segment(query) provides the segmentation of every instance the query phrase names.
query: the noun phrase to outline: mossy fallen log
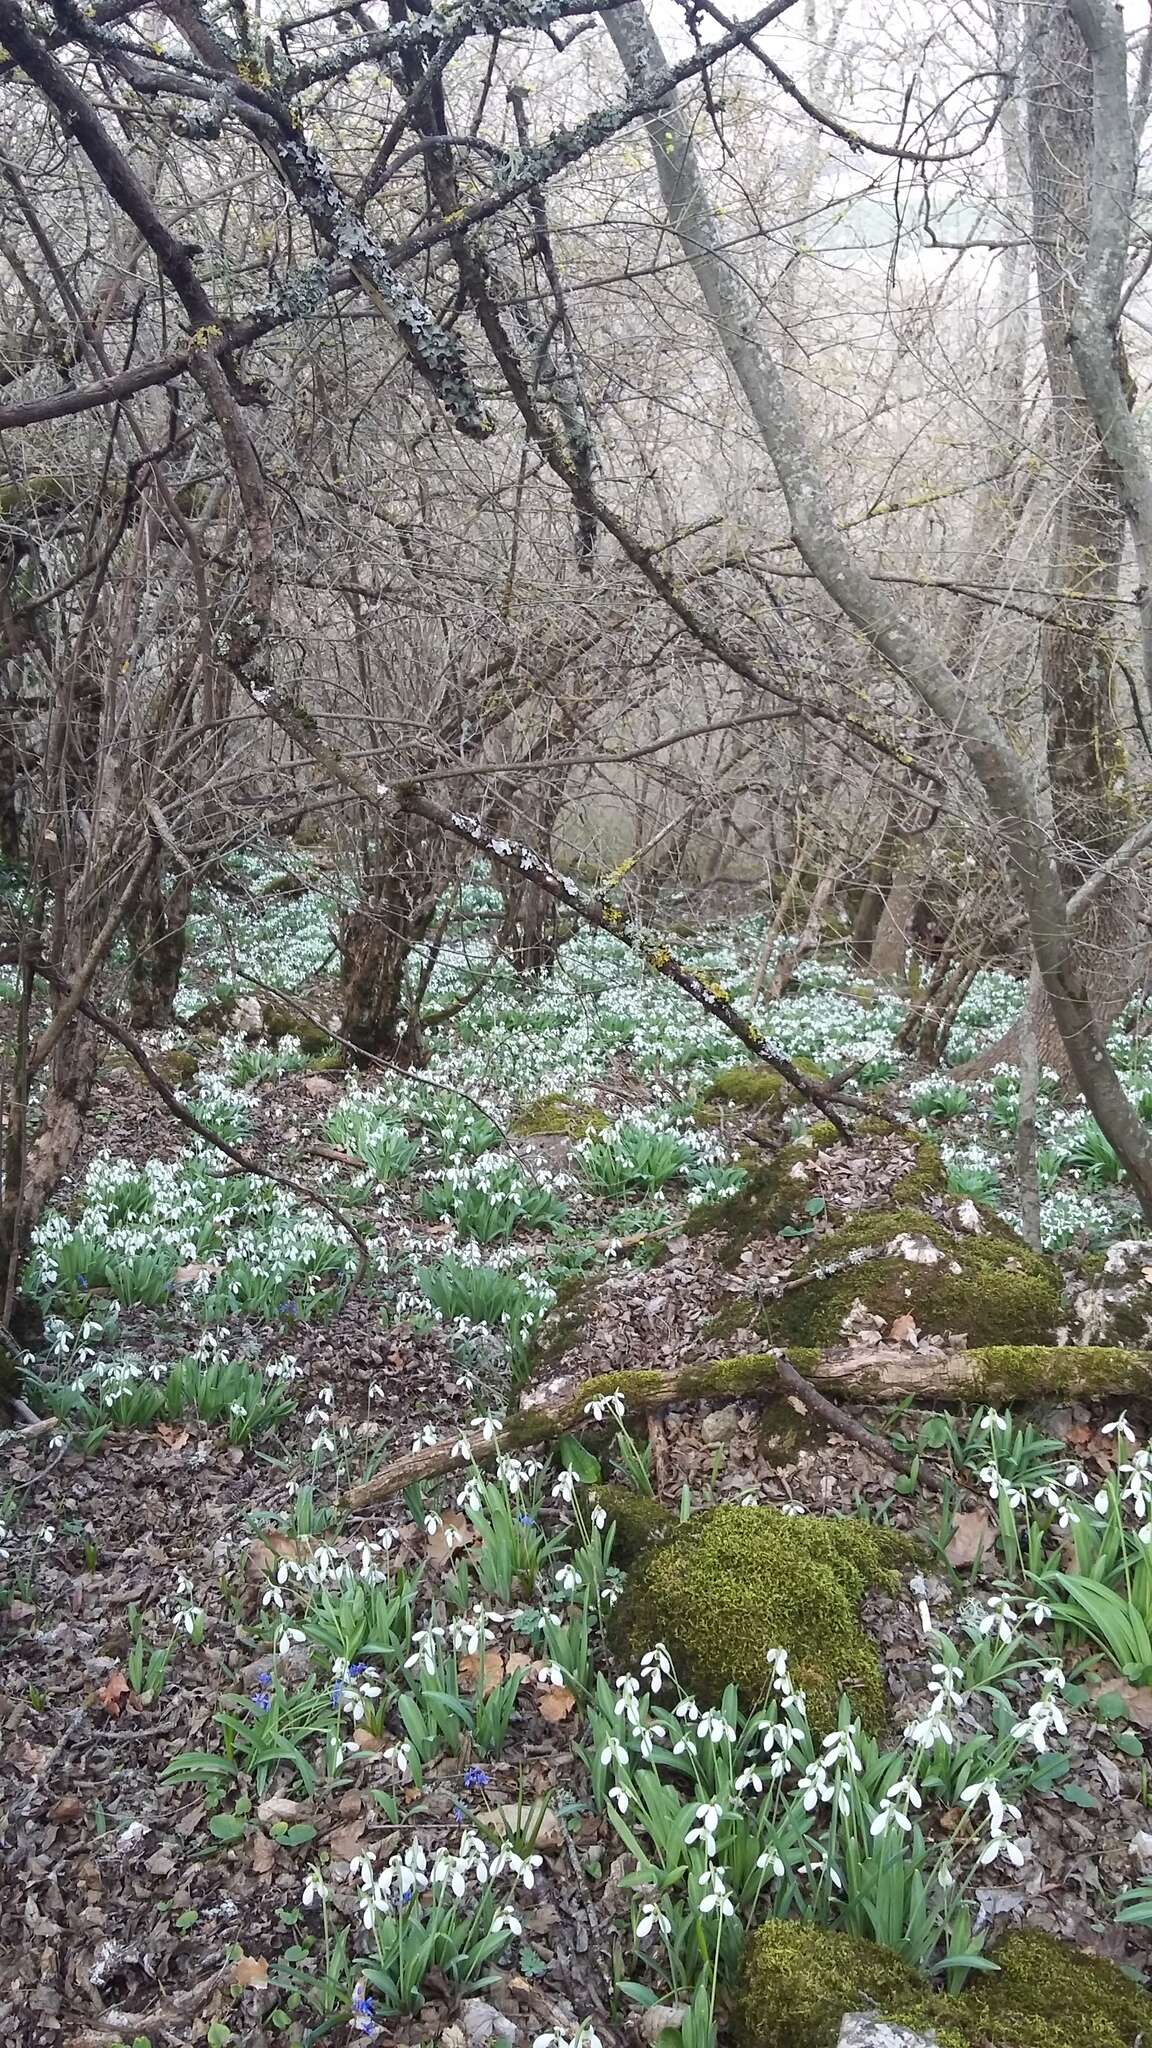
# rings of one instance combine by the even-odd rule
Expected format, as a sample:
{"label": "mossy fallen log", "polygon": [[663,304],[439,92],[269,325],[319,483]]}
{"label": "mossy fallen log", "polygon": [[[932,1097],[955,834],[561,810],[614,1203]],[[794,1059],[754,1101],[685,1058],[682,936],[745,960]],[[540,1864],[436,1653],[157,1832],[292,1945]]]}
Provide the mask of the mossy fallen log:
{"label": "mossy fallen log", "polygon": [[[596,1375],[513,1414],[499,1433],[467,1435],[470,1456],[480,1465],[492,1464],[502,1454],[545,1444],[560,1436],[602,1426],[618,1405],[625,1420],[638,1420],[665,1408],[698,1402],[779,1397],[781,1355],[824,1396],[869,1404],[924,1400],[962,1403],[1052,1399],[1152,1398],[1152,1352],[1108,1347],[998,1346],[961,1350],[880,1344],[866,1349],[768,1352],[725,1358],[671,1373],[629,1371]],[[460,1438],[419,1449],[393,1462],[344,1497],[344,1506],[357,1511],[460,1466]]]}

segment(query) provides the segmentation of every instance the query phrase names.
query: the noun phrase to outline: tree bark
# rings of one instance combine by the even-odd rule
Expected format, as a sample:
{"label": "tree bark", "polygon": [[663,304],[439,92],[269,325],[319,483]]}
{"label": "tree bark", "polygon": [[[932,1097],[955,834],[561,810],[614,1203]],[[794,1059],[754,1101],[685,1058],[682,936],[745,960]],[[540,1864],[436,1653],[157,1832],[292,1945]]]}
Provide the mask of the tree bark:
{"label": "tree bark", "polygon": [[764,324],[761,309],[726,256],[688,120],[676,97],[660,43],[642,7],[633,0],[602,16],[633,90],[644,92],[661,78],[668,80],[668,94],[646,127],[671,229],[678,237],[775,472],[790,516],[794,546],[825,592],[962,746],[996,823],[1028,919],[1033,951],[1071,1069],[1092,1112],[1114,1146],[1146,1213],[1152,1216],[1152,1141],[1126,1096],[1097,1020],[1069,922],[1065,886],[1052,849],[1048,822],[1036,806],[1026,772],[989,711],[962,684],[940,650],[882,591],[840,529],[804,421],[778,367],[760,338]]}
{"label": "tree bark", "polygon": [[345,916],[341,930],[340,988],[342,1009],[340,1035],[367,1064],[378,1059],[406,1066],[419,1065],[424,1057],[420,1022],[408,995],[406,970],[414,949],[426,938],[435,914],[441,887],[437,865],[430,856],[431,836],[421,819],[407,813],[373,829],[369,866],[358,905]]}
{"label": "tree bark", "polygon": [[[819,1356],[796,1354],[805,1379],[822,1394],[866,1403],[915,1401],[1002,1401],[1017,1398],[1138,1398],[1152,1392],[1152,1352],[1069,1347],[949,1352],[922,1344],[918,1349],[881,1345],[870,1350],[832,1351]],[[780,1355],[767,1353],[663,1373],[622,1371],[571,1386],[551,1399],[518,1410],[500,1431],[467,1435],[468,1459],[481,1466],[563,1435],[613,1425],[608,1399],[618,1395],[624,1419],[641,1418],[665,1408],[698,1402],[780,1398]],[[455,1438],[405,1454],[345,1495],[341,1505],[354,1512],[394,1496],[409,1486],[462,1470]]]}

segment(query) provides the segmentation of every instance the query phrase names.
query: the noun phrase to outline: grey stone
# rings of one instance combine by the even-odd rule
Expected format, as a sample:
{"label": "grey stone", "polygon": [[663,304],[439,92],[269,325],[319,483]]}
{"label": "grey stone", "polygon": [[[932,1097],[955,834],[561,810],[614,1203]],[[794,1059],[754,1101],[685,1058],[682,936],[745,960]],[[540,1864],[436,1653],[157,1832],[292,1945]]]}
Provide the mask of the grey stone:
{"label": "grey stone", "polygon": [[868,2014],[847,2014],[842,2020],[838,2048],[938,2048],[935,2033],[922,2033]]}
{"label": "grey stone", "polygon": [[740,1431],[743,1425],[743,1413],[739,1404],[731,1403],[705,1414],[700,1424],[700,1434],[703,1441],[710,1445],[720,1445],[731,1441]]}

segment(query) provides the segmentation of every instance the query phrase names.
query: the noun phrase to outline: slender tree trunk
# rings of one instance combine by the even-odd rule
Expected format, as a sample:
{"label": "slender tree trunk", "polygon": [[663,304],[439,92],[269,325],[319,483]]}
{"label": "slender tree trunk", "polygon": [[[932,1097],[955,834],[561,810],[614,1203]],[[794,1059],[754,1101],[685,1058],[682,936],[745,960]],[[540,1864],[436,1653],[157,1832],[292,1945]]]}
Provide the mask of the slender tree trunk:
{"label": "slender tree trunk", "polygon": [[375,829],[370,852],[370,862],[359,904],[345,916],[341,931],[341,1035],[367,1063],[375,1059],[408,1066],[420,1064],[424,1055],[418,1015],[413,1015],[405,977],[409,960],[430,929],[440,895],[439,867],[430,859],[431,837],[419,818],[405,814]]}
{"label": "slender tree trunk", "polygon": [[170,1027],[175,1020],[175,1000],[179,990],[186,947],[187,920],[191,901],[191,883],[182,873],[165,893],[163,873],[158,862],[147,884],[127,934],[134,951],[129,972],[129,1027],[136,1032]]}
{"label": "slender tree trunk", "polygon": [[[665,207],[776,474],[790,517],[794,545],[819,584],[962,747],[994,818],[1025,909],[1035,956],[1070,1065],[1087,1102],[1114,1146],[1147,1212],[1152,1214],[1152,1142],[1126,1096],[1097,1020],[1069,919],[1066,890],[1050,842],[1049,828],[1015,752],[986,707],[961,685],[943,653],[871,577],[857,550],[842,534],[804,418],[763,338],[765,323],[761,309],[725,253],[689,122],[672,87],[646,125]],[[644,91],[669,73],[659,41],[642,7],[632,0],[602,16],[632,88]]]}

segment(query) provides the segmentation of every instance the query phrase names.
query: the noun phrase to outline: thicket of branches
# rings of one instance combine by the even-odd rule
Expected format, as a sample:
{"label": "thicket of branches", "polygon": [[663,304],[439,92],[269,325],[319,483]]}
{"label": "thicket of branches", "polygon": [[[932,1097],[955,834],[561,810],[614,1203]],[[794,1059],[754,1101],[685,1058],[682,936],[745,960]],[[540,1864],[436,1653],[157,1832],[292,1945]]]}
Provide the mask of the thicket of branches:
{"label": "thicket of branches", "polygon": [[756,903],[796,942],[761,981],[768,1010],[796,958],[839,919],[863,971],[901,973],[909,943],[926,963],[909,1033],[931,1059],[979,965],[1002,959],[1034,979],[1011,1054],[1055,1059],[1079,1087],[1151,1211],[1152,1144],[1112,1071],[1105,1034],[1148,967],[1142,857],[1152,720],[1152,483],[1143,428],[1149,257],[1143,146],[1152,50],[1104,0],[909,10],[778,0],[738,20],[707,0],[651,21],[636,0],[593,11],[573,0],[357,1],[263,18],[242,4],[0,6],[5,128],[0,163],[0,850],[6,869],[4,955],[21,988],[4,1087],[3,1262],[10,1310],[21,1242],[78,1145],[109,1011],[134,1035],[171,1021],[192,891],[235,846],[308,836],[355,884],[338,937],[343,1038],[366,1058],[419,1059],[421,977],[468,861],[490,852],[505,884],[504,948],[526,974],[546,968],[572,918],[619,904],[645,918],[673,883],[701,909]]}

